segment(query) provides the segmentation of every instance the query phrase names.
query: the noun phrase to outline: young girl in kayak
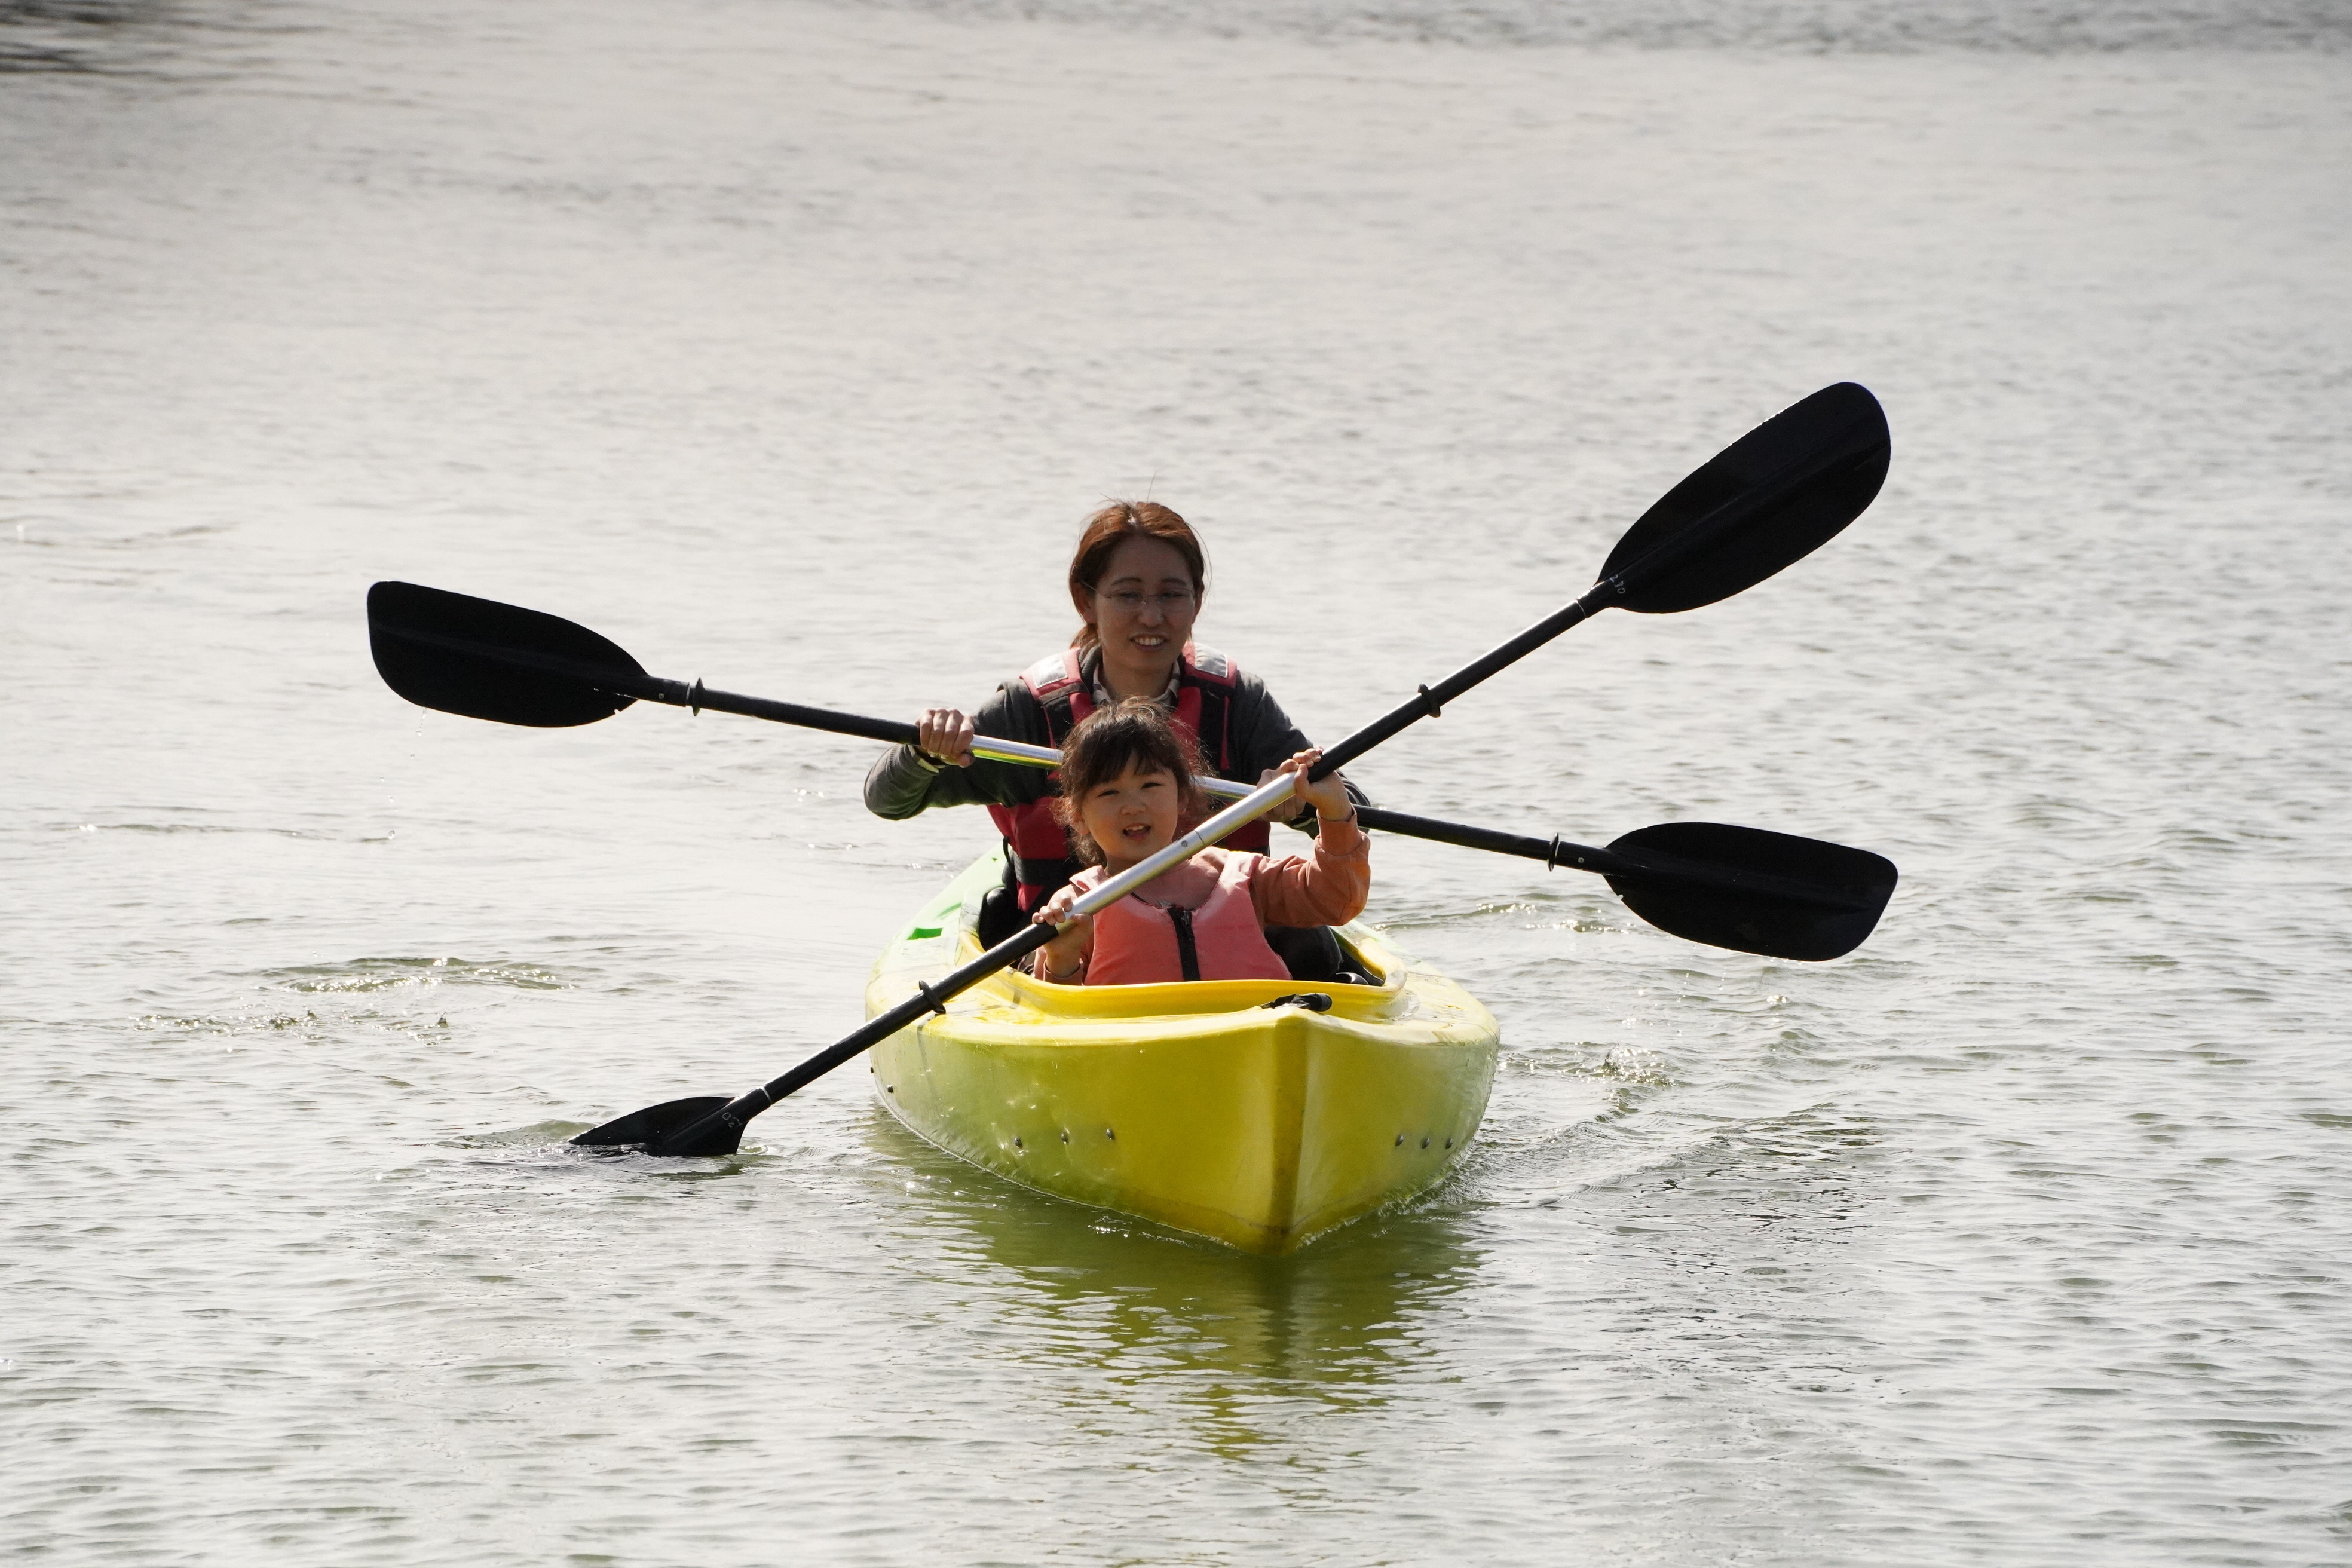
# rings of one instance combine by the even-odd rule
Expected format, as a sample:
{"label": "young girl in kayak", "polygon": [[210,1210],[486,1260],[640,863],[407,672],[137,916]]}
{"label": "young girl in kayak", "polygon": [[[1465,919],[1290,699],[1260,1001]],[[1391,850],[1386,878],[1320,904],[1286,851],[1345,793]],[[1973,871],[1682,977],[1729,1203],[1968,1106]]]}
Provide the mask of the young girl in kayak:
{"label": "young girl in kayak", "polygon": [[[1309,854],[1274,860],[1255,853],[1205,847],[1129,897],[1060,933],[1030,958],[1031,973],[1060,984],[1123,984],[1206,979],[1289,979],[1289,970],[1266,942],[1264,926],[1324,926],[1350,921],[1362,910],[1369,889],[1369,846],[1339,775],[1305,782],[1322,752],[1310,747],[1295,753],[1279,770],[1298,775],[1297,798],[1315,809],[1320,829]],[[1209,804],[1192,784],[1200,763],[1189,738],[1149,699],[1130,698],[1093,713],[1072,731],[1064,749],[1058,810],[1081,858],[1088,863],[1033,917],[1038,923],[1059,924],[1079,896],[1171,844],[1185,822],[1204,816]]]}
{"label": "young girl in kayak", "polygon": [[[1207,774],[1259,783],[1280,763],[1309,743],[1257,676],[1193,638],[1196,619],[1203,613],[1208,568],[1201,542],[1182,517],[1159,502],[1114,501],[1089,517],[1068,565],[1066,588],[1081,625],[1071,643],[1007,680],[971,715],[944,705],[929,709],[918,722],[918,744],[893,748],[877,759],[864,786],[867,808],[886,819],[904,819],[929,809],[967,804],[986,805],[1005,843],[1005,888],[989,896],[980,913],[980,938],[989,946],[1013,933],[1081,865],[1055,810],[1054,784],[1041,769],[975,760],[971,747],[977,734],[1059,748],[1076,723],[1128,697],[1150,698],[1196,743]],[[1235,831],[1226,847],[1269,853],[1269,816]],[[1297,827],[1309,826],[1310,809],[1294,804],[1275,814]]]}

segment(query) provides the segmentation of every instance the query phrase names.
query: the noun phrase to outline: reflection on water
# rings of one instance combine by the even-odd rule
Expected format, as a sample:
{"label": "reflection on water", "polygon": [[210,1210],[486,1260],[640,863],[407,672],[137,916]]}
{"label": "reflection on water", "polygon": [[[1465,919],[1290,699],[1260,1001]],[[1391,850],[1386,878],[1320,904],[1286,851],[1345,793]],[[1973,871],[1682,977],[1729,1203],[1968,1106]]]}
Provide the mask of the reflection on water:
{"label": "reflection on water", "polygon": [[936,1254],[939,1268],[1020,1288],[998,1297],[1012,1332],[991,1343],[1013,1359],[1067,1373],[1075,1365],[1092,1369],[1106,1388],[1186,1410],[1205,1447],[1232,1457],[1275,1439],[1265,1417],[1274,1404],[1302,1400],[1358,1411],[1388,1404],[1388,1387],[1431,1358],[1418,1327],[1475,1281],[1485,1254],[1442,1197],[1341,1228],[1287,1258],[1257,1258],[1107,1211],[1093,1210],[1003,1181],[935,1149],[876,1107],[869,1136],[890,1166],[927,1176],[922,1210],[951,1236]]}
{"label": "reflection on water", "polygon": [[1088,24],[1223,32],[1276,32],[1325,41],[1374,39],[1513,49],[1569,45],[1643,48],[1776,48],[1812,52],[1906,53],[1931,48],[2051,54],[2153,47],[2341,48],[2352,28],[2344,7],[2328,0],[2168,0],[2159,5],[2116,4],[2112,0],[1972,0],[1930,5],[1885,5],[1874,0],[1730,0],[1663,5],[1638,0],[1394,0],[1369,6],[1360,0],[1192,0],[1181,5],[1137,6],[1116,0],[886,0],[908,9],[962,17],[1056,19]]}
{"label": "reflection on water", "polygon": [[169,19],[169,7],[153,0],[0,0],[0,73],[50,72],[94,73],[121,68],[126,64],[133,29],[153,26]]}

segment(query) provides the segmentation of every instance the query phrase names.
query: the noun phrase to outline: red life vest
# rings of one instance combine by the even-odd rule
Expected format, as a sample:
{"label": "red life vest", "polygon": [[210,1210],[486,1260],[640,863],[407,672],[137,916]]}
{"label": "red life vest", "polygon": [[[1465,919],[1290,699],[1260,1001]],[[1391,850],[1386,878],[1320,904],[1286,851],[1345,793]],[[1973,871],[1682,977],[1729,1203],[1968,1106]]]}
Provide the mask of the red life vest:
{"label": "red life vest", "polygon": [[[1095,915],[1093,951],[1083,983],[1089,985],[1161,984],[1187,980],[1290,979],[1290,971],[1267,942],[1250,892],[1250,879],[1265,862],[1260,856],[1206,849],[1195,856],[1193,864],[1216,867],[1217,880],[1208,898],[1195,910],[1162,908],[1132,894]],[[1071,879],[1084,891],[1100,884],[1106,875],[1101,868],[1089,868]]]}
{"label": "red life vest", "polygon": [[[1207,767],[1217,776],[1230,777],[1238,749],[1233,731],[1233,698],[1239,687],[1239,672],[1224,655],[1196,644],[1186,644],[1180,658],[1174,722],[1192,735]],[[1023,910],[1036,909],[1062,878],[1064,868],[1076,858],[1067,835],[1055,816],[1051,796],[1024,805],[987,807],[1006,841]],[[1046,743],[1060,747],[1072,728],[1094,710],[1090,684],[1083,672],[1080,650],[1073,647],[1041,659],[1019,678],[1046,714]],[[1223,839],[1225,847],[1265,853],[1270,845],[1270,826],[1261,818]],[[1047,776],[1058,784],[1058,772]]]}

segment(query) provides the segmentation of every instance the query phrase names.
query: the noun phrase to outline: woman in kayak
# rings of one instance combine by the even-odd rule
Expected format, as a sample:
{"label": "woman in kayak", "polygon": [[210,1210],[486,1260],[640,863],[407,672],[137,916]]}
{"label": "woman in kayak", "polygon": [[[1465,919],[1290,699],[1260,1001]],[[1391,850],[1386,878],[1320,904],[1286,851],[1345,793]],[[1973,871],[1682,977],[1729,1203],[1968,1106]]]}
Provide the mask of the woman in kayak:
{"label": "woman in kayak", "polygon": [[[1360,914],[1370,889],[1369,841],[1357,826],[1353,803],[1338,773],[1309,784],[1306,775],[1322,755],[1309,747],[1296,753],[1278,770],[1297,775],[1297,797],[1315,812],[1320,830],[1308,855],[1272,860],[1260,854],[1204,847],[1126,898],[1061,931],[1030,958],[1031,973],[1059,984],[1120,984],[1229,979],[1289,979],[1292,971],[1269,945],[1265,927],[1325,927]],[[1058,811],[1079,857],[1087,863],[1032,917],[1038,924],[1059,925],[1079,896],[1168,846],[1180,832],[1180,820],[1205,807],[1193,784],[1198,755],[1157,704],[1131,697],[1078,723],[1066,742]]]}
{"label": "woman in kayak", "polygon": [[[865,784],[865,802],[877,816],[903,820],[932,806],[986,805],[1006,843],[1006,887],[981,913],[983,941],[1003,940],[1078,868],[1055,807],[1053,774],[1015,764],[974,761],[971,748],[976,734],[1057,747],[1089,713],[1130,697],[1150,700],[1195,743],[1205,771],[1230,779],[1256,783],[1308,743],[1259,680],[1191,637],[1205,594],[1205,559],[1198,539],[1181,515],[1160,503],[1118,501],[1098,510],[1087,522],[1067,574],[1068,591],[1082,624],[1069,647],[1008,680],[973,714],[937,706],[921,716],[917,745],[895,747],[875,762]],[[1270,845],[1263,821],[1236,833],[1226,847],[1264,852]],[[1292,823],[1312,829],[1304,811]]]}

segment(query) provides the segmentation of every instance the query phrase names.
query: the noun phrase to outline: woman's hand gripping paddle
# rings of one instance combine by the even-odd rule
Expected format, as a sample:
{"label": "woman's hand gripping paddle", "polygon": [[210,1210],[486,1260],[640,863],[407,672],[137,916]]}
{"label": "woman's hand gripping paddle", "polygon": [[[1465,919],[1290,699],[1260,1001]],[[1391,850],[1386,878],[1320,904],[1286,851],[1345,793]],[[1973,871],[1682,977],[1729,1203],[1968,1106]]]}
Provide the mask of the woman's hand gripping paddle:
{"label": "woman's hand gripping paddle", "polygon": [[[1750,433],[1677,486],[1627,532],[1589,593],[1327,751],[1316,776],[1338,770],[1603,607],[1664,614],[1716,602],[1769,577],[1835,535],[1874,500],[1886,470],[1890,444],[1882,411],[1864,388],[1844,383],[1816,394]],[[667,1102],[604,1124],[572,1140],[586,1146],[636,1147],[660,1156],[726,1155],[739,1150],[744,1125],[772,1104],[932,1011],[944,1013],[947,1001],[1042,946],[1053,934],[1048,927],[1031,925],[764,1086],[730,1100],[707,1096]],[[1080,898],[1072,914],[1088,916],[1289,798],[1295,781],[1286,773],[1268,782],[1150,858]],[[1654,866],[1670,856],[1660,847],[1640,858]]]}

